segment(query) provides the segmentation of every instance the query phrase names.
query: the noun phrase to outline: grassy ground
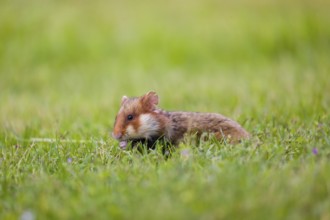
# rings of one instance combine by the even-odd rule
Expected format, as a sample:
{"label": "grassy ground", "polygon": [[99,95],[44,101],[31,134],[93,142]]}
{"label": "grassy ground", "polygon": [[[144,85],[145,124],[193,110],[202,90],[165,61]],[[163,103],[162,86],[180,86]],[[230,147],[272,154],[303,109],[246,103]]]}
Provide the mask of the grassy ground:
{"label": "grassy ground", "polygon": [[[329,3],[325,1],[212,1],[189,1],[185,0],[157,2],[148,0],[138,1],[24,1],[14,0],[0,2],[0,219],[243,219],[330,219],[330,118],[329,114],[330,100],[330,24]],[[207,142],[197,146],[187,143],[182,145],[166,160],[158,150],[147,153],[120,150],[117,142],[109,136],[122,95],[140,95],[150,90],[156,90],[160,97],[160,107],[169,110],[185,110],[219,112],[237,120],[253,135],[253,139],[236,146]],[[56,138],[56,143],[30,142],[30,138]],[[64,143],[61,139],[89,141],[84,143]]]}

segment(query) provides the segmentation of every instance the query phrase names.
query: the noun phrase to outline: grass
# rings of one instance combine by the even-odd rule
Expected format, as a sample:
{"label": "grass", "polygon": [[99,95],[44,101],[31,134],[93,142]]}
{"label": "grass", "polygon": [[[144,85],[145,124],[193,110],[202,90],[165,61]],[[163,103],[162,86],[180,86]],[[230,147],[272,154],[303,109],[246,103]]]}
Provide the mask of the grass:
{"label": "grass", "polygon": [[[136,2],[94,1],[64,1],[52,2],[33,0],[28,3],[15,0],[0,2],[0,219],[243,219],[330,219],[330,157],[329,76],[330,26],[329,3],[322,1],[242,1],[175,1],[157,2],[146,0]],[[222,144],[212,141],[196,146],[192,143],[184,143],[166,159],[159,148],[147,153],[120,150],[117,142],[109,136],[122,95],[134,96],[143,94],[150,90],[156,90],[160,97],[160,107],[169,110],[219,112],[237,120],[253,135],[252,139],[236,146]],[[56,142],[32,142],[30,138],[55,138]],[[64,139],[79,142],[63,142]]]}

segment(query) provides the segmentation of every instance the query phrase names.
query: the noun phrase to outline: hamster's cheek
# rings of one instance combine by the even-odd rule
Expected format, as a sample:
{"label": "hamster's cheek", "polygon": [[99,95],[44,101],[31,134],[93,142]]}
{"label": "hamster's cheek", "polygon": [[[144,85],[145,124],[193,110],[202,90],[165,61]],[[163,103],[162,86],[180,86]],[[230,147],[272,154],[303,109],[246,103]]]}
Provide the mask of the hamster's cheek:
{"label": "hamster's cheek", "polygon": [[137,135],[137,133],[132,125],[128,125],[127,130],[126,128],[126,133],[128,137],[135,138]]}

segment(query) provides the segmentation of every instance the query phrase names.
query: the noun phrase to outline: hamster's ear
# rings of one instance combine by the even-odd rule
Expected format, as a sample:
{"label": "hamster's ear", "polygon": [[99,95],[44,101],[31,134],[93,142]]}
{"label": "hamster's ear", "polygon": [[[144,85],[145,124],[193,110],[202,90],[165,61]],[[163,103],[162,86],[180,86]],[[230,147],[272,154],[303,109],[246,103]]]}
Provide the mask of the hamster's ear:
{"label": "hamster's ear", "polygon": [[142,101],[144,108],[145,106],[148,110],[152,111],[156,109],[156,105],[158,105],[159,99],[158,94],[157,96],[156,92],[151,91],[149,92],[143,96],[142,97],[141,101]]}
{"label": "hamster's ear", "polygon": [[128,97],[124,95],[121,100],[121,105],[123,105],[128,99]]}

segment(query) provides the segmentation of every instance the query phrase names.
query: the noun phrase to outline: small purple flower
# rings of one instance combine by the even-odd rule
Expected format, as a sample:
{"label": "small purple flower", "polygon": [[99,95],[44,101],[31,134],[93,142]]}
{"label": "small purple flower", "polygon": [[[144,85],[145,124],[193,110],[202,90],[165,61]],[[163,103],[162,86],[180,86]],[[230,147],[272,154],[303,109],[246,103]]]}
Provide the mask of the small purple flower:
{"label": "small purple flower", "polygon": [[191,155],[191,154],[189,149],[184,149],[179,153],[181,153],[181,157],[184,159],[188,159]]}
{"label": "small purple flower", "polygon": [[184,149],[181,151],[181,155],[185,156],[189,156],[189,152],[190,153],[188,149]]}
{"label": "small purple flower", "polygon": [[35,218],[35,216],[33,212],[29,210],[27,210],[23,212],[20,218],[22,220],[34,220]]}
{"label": "small purple flower", "polygon": [[67,160],[67,163],[72,163],[72,158],[70,156]]}
{"label": "small purple flower", "polygon": [[312,153],[315,155],[319,154],[318,153],[318,149],[317,148],[313,148]]}
{"label": "small purple flower", "polygon": [[127,141],[121,141],[119,144],[122,149],[126,149],[127,143]]}

